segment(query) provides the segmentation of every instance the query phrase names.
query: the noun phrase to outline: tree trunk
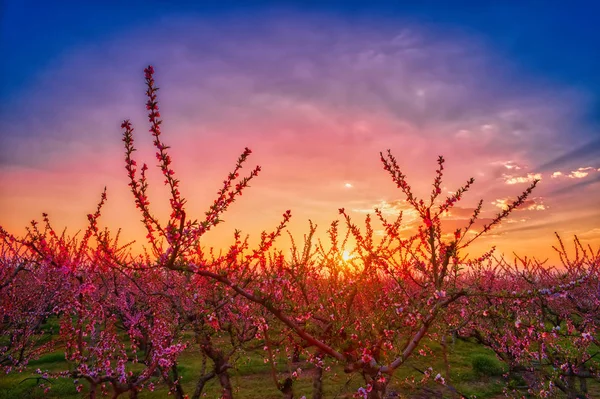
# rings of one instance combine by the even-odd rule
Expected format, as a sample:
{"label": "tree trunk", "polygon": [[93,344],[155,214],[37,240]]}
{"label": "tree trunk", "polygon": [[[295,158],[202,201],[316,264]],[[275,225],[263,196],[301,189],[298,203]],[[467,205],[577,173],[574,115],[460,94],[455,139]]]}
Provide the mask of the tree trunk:
{"label": "tree trunk", "polygon": [[89,395],[89,399],[96,399],[96,396],[97,384],[93,382],[90,382],[90,388]]}
{"label": "tree trunk", "polygon": [[586,369],[584,365],[580,365],[578,368],[579,382],[581,397],[586,397],[588,393],[587,379],[586,377],[590,375],[589,371]]}
{"label": "tree trunk", "polygon": [[445,369],[445,377],[446,383],[450,383],[450,369],[448,357],[448,350],[447,339],[446,335],[443,335],[441,339],[441,343],[443,358]]}
{"label": "tree trunk", "polygon": [[295,345],[292,357],[292,363],[296,363],[300,362],[301,348],[299,345]]}
{"label": "tree trunk", "polygon": [[371,390],[368,394],[367,397],[369,399],[384,399],[387,389],[387,381],[385,382],[380,382],[372,379],[371,384]]}
{"label": "tree trunk", "polygon": [[177,363],[174,363],[171,368],[173,375],[173,386],[171,387],[174,393],[176,399],[184,399],[185,395],[185,394],[182,387],[180,382],[177,367]]}
{"label": "tree trunk", "polygon": [[203,391],[205,384],[210,380],[216,376],[216,373],[212,372],[202,376],[198,379],[192,399],[199,399]]}
{"label": "tree trunk", "polygon": [[580,391],[582,395],[582,397],[586,397],[584,396],[587,395],[588,391],[587,383],[587,379],[584,377],[580,377]]}
{"label": "tree trunk", "polygon": [[569,375],[566,379],[567,383],[567,387],[566,385],[567,391],[567,399],[578,399],[579,397],[576,387],[576,379],[575,375]]}
{"label": "tree trunk", "polygon": [[283,394],[283,399],[292,399],[294,398],[293,389],[293,381],[290,377],[286,378],[283,384],[280,389]]}
{"label": "tree trunk", "polygon": [[197,332],[197,340],[201,343],[201,347],[206,356],[211,359],[214,365],[214,371],[218,378],[222,389],[222,399],[233,399],[233,391],[229,374],[227,370],[230,367],[227,363],[228,360],[221,350],[213,346],[210,334],[203,332]]}
{"label": "tree trunk", "polygon": [[312,399],[322,399],[323,397],[323,368],[318,365],[317,364],[314,370],[313,381],[313,394]]}
{"label": "tree trunk", "polygon": [[233,399],[233,391],[230,379],[230,377],[226,369],[223,371],[218,373],[219,382],[223,390],[222,395],[222,399]]}

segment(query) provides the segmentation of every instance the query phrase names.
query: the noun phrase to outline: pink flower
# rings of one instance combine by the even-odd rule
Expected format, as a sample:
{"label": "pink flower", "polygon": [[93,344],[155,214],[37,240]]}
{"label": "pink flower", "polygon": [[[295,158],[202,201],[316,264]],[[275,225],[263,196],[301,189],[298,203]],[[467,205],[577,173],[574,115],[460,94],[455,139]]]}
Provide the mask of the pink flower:
{"label": "pink flower", "polygon": [[445,380],[441,375],[439,372],[435,377],[434,379],[435,381],[440,383],[441,384],[445,385]]}

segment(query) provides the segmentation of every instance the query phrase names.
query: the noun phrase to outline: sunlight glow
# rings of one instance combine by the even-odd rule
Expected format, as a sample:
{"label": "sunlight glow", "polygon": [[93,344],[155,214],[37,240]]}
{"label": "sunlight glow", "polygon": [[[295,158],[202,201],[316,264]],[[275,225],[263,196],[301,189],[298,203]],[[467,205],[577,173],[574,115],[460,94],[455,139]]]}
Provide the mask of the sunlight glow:
{"label": "sunlight glow", "polygon": [[352,259],[353,257],[348,250],[344,250],[342,254],[342,258],[344,262],[346,262]]}

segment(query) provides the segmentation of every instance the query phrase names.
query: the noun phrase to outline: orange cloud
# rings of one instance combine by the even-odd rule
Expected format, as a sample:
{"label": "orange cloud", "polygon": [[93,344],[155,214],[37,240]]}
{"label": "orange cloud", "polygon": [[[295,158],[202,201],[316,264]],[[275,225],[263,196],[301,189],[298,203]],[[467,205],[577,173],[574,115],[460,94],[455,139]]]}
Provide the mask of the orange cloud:
{"label": "orange cloud", "polygon": [[541,180],[543,176],[539,173],[529,173],[525,176],[517,176],[507,175],[503,174],[502,177],[503,177],[506,184],[511,185],[523,183],[529,183],[534,181],[535,180]]}
{"label": "orange cloud", "polygon": [[[539,197],[532,198],[526,199],[523,203],[517,210],[532,210],[539,211],[548,209],[548,206],[543,203],[543,199]],[[492,204],[501,209],[507,209],[511,203],[515,202],[515,198],[506,197],[508,198],[504,198],[493,200]]]}

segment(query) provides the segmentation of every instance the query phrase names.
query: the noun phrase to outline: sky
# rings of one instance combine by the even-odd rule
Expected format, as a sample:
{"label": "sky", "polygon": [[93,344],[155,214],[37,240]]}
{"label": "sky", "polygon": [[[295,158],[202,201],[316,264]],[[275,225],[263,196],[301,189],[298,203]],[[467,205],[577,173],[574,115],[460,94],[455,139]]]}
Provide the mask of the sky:
{"label": "sky", "polygon": [[[109,199],[99,225],[121,231],[124,239],[143,243],[144,232],[127,185],[120,125],[125,118],[134,124],[138,163],[155,164],[145,113],[143,70],[149,63],[155,67],[165,142],[169,145],[190,213],[201,219],[244,146],[253,149],[247,168],[260,164],[263,170],[225,216],[225,223],[206,236],[205,245],[226,246],[236,228],[254,237],[276,226],[285,210],[292,209],[291,233],[299,242],[311,219],[322,235],[343,206],[357,222],[378,207],[391,216],[403,211],[407,232],[419,222],[381,165],[378,152],[391,149],[417,195],[429,196],[439,154],[447,160],[442,194],[448,195],[474,176],[476,184],[444,222],[449,230],[465,225],[479,199],[484,199],[482,221],[489,220],[536,179],[542,179],[525,206],[471,249],[475,256],[495,244],[509,259],[515,254],[554,260],[555,231],[568,243],[576,234],[585,245],[600,246],[600,38],[594,18],[600,10],[597,2],[435,2],[330,2],[174,2],[160,1],[96,3],[63,1],[57,3],[5,0],[0,6],[0,119],[0,226],[21,235],[30,221],[46,211],[57,228],[74,232],[84,227],[106,185]],[[157,214],[167,215],[167,193],[155,168],[150,195]]]}

